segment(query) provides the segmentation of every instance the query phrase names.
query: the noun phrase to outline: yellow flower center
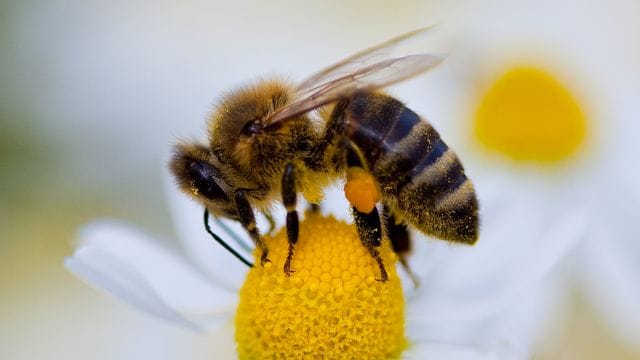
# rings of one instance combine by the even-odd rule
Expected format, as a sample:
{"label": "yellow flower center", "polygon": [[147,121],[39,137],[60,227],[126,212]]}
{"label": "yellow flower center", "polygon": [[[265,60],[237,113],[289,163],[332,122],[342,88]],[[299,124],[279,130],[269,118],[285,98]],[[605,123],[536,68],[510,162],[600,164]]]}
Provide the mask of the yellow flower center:
{"label": "yellow flower center", "polygon": [[536,68],[526,67],[519,67],[506,72],[491,86],[481,100],[475,116],[475,133],[480,142],[489,149],[497,151],[515,160],[532,162],[549,163],[565,159],[576,152],[585,140],[587,124],[585,116],[572,95],[562,84],[549,74]]}
{"label": "yellow flower center", "polygon": [[[334,218],[309,213],[306,218],[300,225],[300,235],[292,262],[293,274],[288,278],[283,271],[283,265],[287,255],[288,244],[285,230],[280,230],[274,237],[265,237],[271,262],[253,267],[249,272],[240,293],[240,300],[236,316],[236,340],[240,359],[385,359],[398,357],[408,344],[404,335],[404,301],[400,281],[395,270],[396,257],[386,240],[379,249],[389,276],[389,281],[384,283],[376,280],[381,274],[375,261],[363,246],[354,227]],[[256,259],[258,265],[260,256],[257,250]]]}

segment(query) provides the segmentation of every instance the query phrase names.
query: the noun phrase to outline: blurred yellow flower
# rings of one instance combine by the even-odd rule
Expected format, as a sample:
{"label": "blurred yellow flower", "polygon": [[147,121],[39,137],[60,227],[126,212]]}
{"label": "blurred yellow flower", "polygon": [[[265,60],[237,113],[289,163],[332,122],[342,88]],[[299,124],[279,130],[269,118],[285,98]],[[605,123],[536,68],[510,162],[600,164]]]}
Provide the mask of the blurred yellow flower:
{"label": "blurred yellow flower", "polygon": [[504,237],[526,242],[538,242],[540,251],[551,242],[567,244],[573,255],[566,260],[563,270],[571,269],[571,276],[553,276],[554,282],[569,278],[571,283],[556,286],[564,291],[578,287],[589,303],[603,314],[611,329],[630,345],[640,349],[640,292],[635,284],[640,283],[640,270],[638,266],[640,230],[635,224],[640,206],[640,171],[636,164],[640,146],[637,140],[640,135],[640,69],[637,65],[640,54],[639,3],[626,0],[575,5],[568,1],[537,2],[489,0],[481,3],[467,2],[449,10],[447,27],[452,48],[442,70],[427,86],[433,87],[429,111],[436,113],[443,136],[458,152],[476,186],[484,219],[499,216],[506,220],[499,232],[486,222],[482,225],[479,243]]}
{"label": "blurred yellow flower", "polygon": [[588,122],[584,113],[569,90],[550,74],[534,67],[517,67],[508,70],[495,81],[481,98],[475,116],[474,128],[477,138],[486,148],[497,151],[517,161],[552,162],[563,160],[575,153],[584,144]]}

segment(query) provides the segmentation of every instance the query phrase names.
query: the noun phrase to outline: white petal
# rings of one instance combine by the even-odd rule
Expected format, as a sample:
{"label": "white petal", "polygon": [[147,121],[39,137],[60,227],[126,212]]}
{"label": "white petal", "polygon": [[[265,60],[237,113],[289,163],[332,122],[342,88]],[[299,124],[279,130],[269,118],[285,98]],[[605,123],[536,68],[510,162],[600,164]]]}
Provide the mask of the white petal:
{"label": "white petal", "polygon": [[626,192],[622,188],[610,193],[594,207],[594,223],[588,240],[578,255],[581,265],[578,269],[588,300],[603,314],[610,327],[630,345],[640,348],[640,285],[640,228],[638,228],[638,215],[640,211],[640,201]]}
{"label": "white petal", "polygon": [[[506,206],[486,200],[480,203],[492,205],[481,206],[481,214],[484,219],[478,243],[474,247],[452,246],[440,241],[423,241],[415,239],[416,256],[413,262],[422,284],[412,296],[408,311],[424,321],[470,321],[488,317],[511,305],[527,288],[536,286],[577,242],[586,226],[584,213],[579,209],[567,207],[550,212],[530,195],[512,189]],[[503,187],[503,191],[509,191],[509,187]]]}
{"label": "white petal", "polygon": [[[168,201],[174,224],[180,240],[192,262],[210,279],[231,292],[237,292],[244,281],[248,268],[214,240],[205,230],[203,222],[203,216],[204,208],[193,200],[178,191],[174,183],[167,178],[164,185],[167,189]],[[230,235],[223,231],[212,221],[212,230],[236,249],[241,249],[232,239]],[[239,224],[232,222],[225,222],[238,236],[246,239],[248,244],[252,244],[245,231]],[[253,257],[246,253],[245,258],[251,261]]]}
{"label": "white petal", "polygon": [[154,242],[151,237],[121,222],[113,220],[102,220],[87,225],[80,230],[80,243],[75,253],[64,262],[67,268],[75,274],[95,286],[107,291],[116,297],[154,315],[193,328],[216,327],[228,320],[233,313],[237,299],[236,295],[219,288],[207,280],[179,257]]}
{"label": "white petal", "polygon": [[351,213],[351,206],[344,195],[343,186],[345,185],[339,182],[334,185],[329,187],[325,191],[325,198],[322,204],[321,209],[323,215],[327,216],[332,215],[339,219],[352,223],[353,221]]}
{"label": "white petal", "polygon": [[613,331],[630,345],[640,349],[640,264],[640,229],[638,225],[640,210],[640,168],[637,164],[637,158],[640,153],[640,123],[637,119],[637,115],[640,111],[640,103],[638,96],[640,92],[640,73],[627,71],[621,68],[619,81],[610,83],[608,93],[612,95],[607,104],[607,124],[605,128],[608,142],[601,145],[607,152],[603,167],[593,178],[599,180],[589,188],[590,208],[592,215],[592,225],[588,240],[578,254],[578,277],[581,281],[588,301],[598,310]]}
{"label": "white petal", "polygon": [[[447,351],[460,351],[460,356],[467,356],[471,359],[480,358],[513,359],[528,358],[531,345],[543,326],[546,319],[544,315],[548,312],[550,302],[546,290],[538,287],[533,287],[522,293],[517,302],[497,313],[477,320],[464,321],[443,319],[439,321],[430,321],[416,320],[413,312],[409,311],[407,317],[407,334],[411,343],[426,346],[432,350],[442,350],[441,346]],[[433,357],[436,358],[458,358],[453,355],[448,357]]]}

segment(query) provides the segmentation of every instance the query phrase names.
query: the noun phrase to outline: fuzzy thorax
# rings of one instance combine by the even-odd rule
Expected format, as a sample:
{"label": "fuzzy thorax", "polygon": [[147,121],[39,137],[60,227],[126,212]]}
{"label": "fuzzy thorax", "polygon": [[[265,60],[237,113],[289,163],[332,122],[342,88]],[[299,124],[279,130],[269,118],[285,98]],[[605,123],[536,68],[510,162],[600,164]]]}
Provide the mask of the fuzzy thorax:
{"label": "fuzzy thorax", "polygon": [[[362,245],[354,227],[330,217],[307,213],[307,217],[300,225],[300,235],[291,267],[296,271],[289,277],[284,274],[283,266],[287,253],[286,231],[282,230],[273,237],[266,237],[265,241],[269,248],[270,263],[253,267],[249,272],[240,293],[240,300],[236,317],[236,340],[240,359],[380,359],[397,358],[407,346],[404,330],[404,301],[400,282],[395,270],[396,257],[386,240],[381,248],[381,254],[389,275],[389,282],[376,281],[380,268]],[[261,254],[256,251],[256,260]]]}

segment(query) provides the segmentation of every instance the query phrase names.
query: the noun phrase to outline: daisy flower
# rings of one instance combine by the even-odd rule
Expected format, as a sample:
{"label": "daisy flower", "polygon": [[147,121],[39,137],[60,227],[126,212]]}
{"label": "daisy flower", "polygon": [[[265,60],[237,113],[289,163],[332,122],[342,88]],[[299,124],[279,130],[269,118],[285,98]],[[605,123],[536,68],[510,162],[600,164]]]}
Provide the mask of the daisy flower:
{"label": "daisy flower", "polygon": [[493,186],[500,188],[491,201],[501,202],[514,221],[506,222],[501,235],[506,237],[527,236],[542,238],[571,224],[570,236],[581,244],[572,253],[573,284],[578,284],[589,302],[604,315],[611,328],[631,345],[640,348],[640,291],[640,269],[638,265],[640,231],[635,224],[640,208],[640,196],[636,186],[640,176],[637,166],[640,102],[640,72],[637,65],[640,58],[638,15],[640,7],[636,2],[622,1],[577,5],[568,1],[512,2],[491,1],[480,4],[468,3],[452,10],[446,27],[457,30],[449,34],[451,42],[456,44],[442,70],[433,75],[439,79],[424,83],[435,88],[429,92],[430,108],[436,119],[458,119],[445,133],[458,135],[459,152],[473,174],[478,189]]}
{"label": "daisy flower", "polygon": [[[76,251],[65,263],[68,269],[87,282],[148,313],[197,331],[206,331],[234,323],[236,344],[227,345],[236,348],[240,358],[319,356],[377,358],[399,357],[421,359],[427,357],[473,359],[508,358],[526,358],[545,299],[540,293],[541,281],[568,249],[567,243],[540,240],[537,244],[518,241],[520,248],[505,247],[499,224],[508,224],[512,219],[506,215],[486,219],[486,229],[476,247],[453,247],[441,241],[430,241],[415,235],[415,252],[411,265],[422,283],[415,289],[400,269],[394,269],[395,257],[386,243],[383,247],[382,255],[390,273],[390,282],[377,282],[378,268],[361,244],[353,226],[336,219],[346,217],[348,206],[339,189],[330,190],[322,215],[307,215],[301,226],[300,238],[293,264],[296,271],[289,279],[283,275],[282,266],[286,252],[286,236],[282,230],[268,239],[272,263],[249,269],[207,236],[202,225],[202,208],[173,189],[168,192],[177,230],[185,252],[173,251],[163,247],[145,231],[116,220],[98,220],[81,229]],[[225,236],[241,232],[235,223],[224,223],[229,231]],[[545,250],[533,250],[541,245]]]}
{"label": "daisy flower", "polygon": [[[273,250],[272,264],[248,269],[211,240],[202,227],[202,209],[172,189],[168,192],[176,228],[184,253],[163,248],[146,232],[121,222],[102,220],[82,228],[76,253],[66,261],[67,267],[82,279],[147,312],[195,330],[207,330],[233,323],[236,344],[229,343],[241,358],[314,355],[356,357],[353,351],[367,358],[522,358],[527,357],[546,304],[543,279],[572,247],[584,220],[582,212],[571,212],[556,220],[558,225],[547,229],[542,221],[531,223],[520,214],[540,210],[516,199],[501,198],[502,182],[482,181],[476,185],[483,218],[479,244],[471,248],[457,247],[414,234],[415,252],[410,262],[422,285],[414,289],[393,266],[394,257],[385,244],[383,257],[390,270],[390,281],[384,285],[374,280],[378,274],[371,258],[362,251],[352,226],[333,219],[330,215],[346,220],[348,206],[340,192],[329,194],[323,207],[329,214],[309,216],[301,225],[301,236],[293,265],[297,272],[288,279],[281,274],[283,233],[266,239]],[[244,232],[231,224],[225,224],[227,239]],[[475,170],[467,172],[473,180]]]}

